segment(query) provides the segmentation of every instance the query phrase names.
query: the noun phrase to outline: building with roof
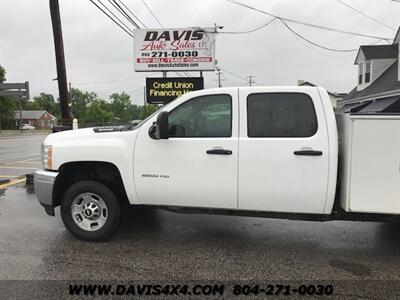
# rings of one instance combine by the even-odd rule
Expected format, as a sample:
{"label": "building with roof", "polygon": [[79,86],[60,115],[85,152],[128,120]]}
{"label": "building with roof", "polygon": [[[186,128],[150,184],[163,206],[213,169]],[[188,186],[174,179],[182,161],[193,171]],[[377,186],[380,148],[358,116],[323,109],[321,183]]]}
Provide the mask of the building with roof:
{"label": "building with roof", "polygon": [[358,53],[355,60],[355,64],[358,68],[357,79],[357,86],[345,97],[341,103],[341,110],[345,112],[353,112],[369,114],[378,113],[400,113],[400,54],[400,27],[391,45],[376,45],[360,46]]}
{"label": "building with roof", "polygon": [[[56,124],[56,122],[57,118],[53,115],[49,113],[45,110],[22,110],[22,124],[29,124],[33,126],[38,129],[47,129],[52,128],[52,126]],[[20,123],[20,112],[16,110],[14,118],[16,127],[19,128],[20,126],[19,121]]]}
{"label": "building with roof", "polygon": [[[337,109],[340,102],[347,94],[345,93],[339,93],[335,92],[327,91],[331,101],[332,105],[335,110]],[[318,85],[316,85],[308,81],[300,80],[298,80],[297,83],[298,86],[310,86],[314,87]]]}

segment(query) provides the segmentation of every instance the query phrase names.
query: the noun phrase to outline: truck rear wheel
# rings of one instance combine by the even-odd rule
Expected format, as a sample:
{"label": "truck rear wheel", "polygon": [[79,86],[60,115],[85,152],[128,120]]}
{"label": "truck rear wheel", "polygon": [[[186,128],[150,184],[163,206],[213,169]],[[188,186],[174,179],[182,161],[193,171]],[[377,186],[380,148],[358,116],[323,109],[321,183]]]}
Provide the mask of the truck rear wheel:
{"label": "truck rear wheel", "polygon": [[114,193],[106,186],[98,182],[88,180],[75,183],[65,193],[61,203],[61,217],[68,231],[78,238],[87,241],[103,241],[112,237],[119,227],[121,218],[121,207]]}

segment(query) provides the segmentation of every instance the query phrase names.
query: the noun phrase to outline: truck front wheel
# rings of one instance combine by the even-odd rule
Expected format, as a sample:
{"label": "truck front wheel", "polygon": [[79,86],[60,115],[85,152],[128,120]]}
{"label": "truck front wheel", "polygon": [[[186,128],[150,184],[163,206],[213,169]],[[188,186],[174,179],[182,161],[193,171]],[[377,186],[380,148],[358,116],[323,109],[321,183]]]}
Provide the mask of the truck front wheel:
{"label": "truck front wheel", "polygon": [[68,188],[61,202],[61,216],[64,223],[69,232],[80,239],[91,241],[103,241],[112,237],[119,227],[121,218],[121,207],[114,193],[107,186],[95,181],[86,180],[74,184]]}

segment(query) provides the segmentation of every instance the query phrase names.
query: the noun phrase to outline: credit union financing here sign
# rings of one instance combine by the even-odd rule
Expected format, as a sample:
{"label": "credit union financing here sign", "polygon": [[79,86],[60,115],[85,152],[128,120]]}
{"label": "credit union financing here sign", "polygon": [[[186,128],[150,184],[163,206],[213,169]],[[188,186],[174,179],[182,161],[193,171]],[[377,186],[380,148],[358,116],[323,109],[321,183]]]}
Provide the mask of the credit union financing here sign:
{"label": "credit union financing here sign", "polygon": [[184,94],[192,91],[199,90],[204,88],[204,81],[202,77],[197,78],[146,78],[146,95],[147,103],[158,104],[167,103]]}
{"label": "credit union financing here sign", "polygon": [[157,29],[153,30],[147,29],[139,30],[135,30],[134,35],[134,61],[135,71],[202,71],[213,71],[215,68],[215,28],[203,28],[201,29],[187,28],[185,29]]}

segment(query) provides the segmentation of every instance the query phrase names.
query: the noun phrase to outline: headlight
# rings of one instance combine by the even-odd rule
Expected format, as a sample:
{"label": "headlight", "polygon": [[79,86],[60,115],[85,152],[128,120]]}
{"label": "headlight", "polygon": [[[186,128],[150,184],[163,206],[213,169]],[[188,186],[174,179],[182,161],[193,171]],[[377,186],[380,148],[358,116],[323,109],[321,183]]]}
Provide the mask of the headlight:
{"label": "headlight", "polygon": [[50,170],[52,170],[52,146],[50,145],[46,145],[42,144],[42,149],[41,153],[42,159],[42,165],[43,169]]}

